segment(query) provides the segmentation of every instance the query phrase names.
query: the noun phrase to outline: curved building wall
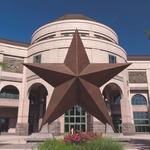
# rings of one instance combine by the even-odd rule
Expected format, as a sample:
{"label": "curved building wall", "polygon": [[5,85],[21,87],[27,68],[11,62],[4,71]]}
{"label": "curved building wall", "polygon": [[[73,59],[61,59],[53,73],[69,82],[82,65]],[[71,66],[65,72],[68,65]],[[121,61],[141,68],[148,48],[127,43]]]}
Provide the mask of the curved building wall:
{"label": "curved building wall", "polygon": [[[127,62],[127,58],[126,53],[124,49],[118,45],[118,38],[116,33],[110,28],[100,23],[94,22],[95,21],[79,20],[64,20],[62,21],[58,21],[50,23],[47,24],[41,27],[33,33],[31,46],[28,49],[28,55],[27,62],[29,63],[33,63],[35,57],[39,55],[41,55],[41,63],[63,63],[72,40],[75,31],[77,28],[88,56],[91,63],[109,63],[109,55],[115,56],[117,64],[118,63],[125,63]],[[119,86],[123,91],[123,93],[126,93],[126,91],[122,89],[127,89],[126,87],[127,85],[123,83],[127,80],[124,76],[125,72],[122,72],[117,76],[109,82],[114,82],[119,85]],[[27,70],[27,80],[28,84],[27,86],[38,81],[38,77],[31,72],[32,71]],[[60,122],[60,132],[64,132],[64,121],[62,116],[58,119]],[[48,89],[46,89],[50,92],[50,94],[53,89],[52,87]],[[43,85],[47,85],[45,81],[42,81]],[[98,123],[98,120],[94,118],[93,120]],[[50,102],[48,98],[47,103]],[[95,129],[95,133],[97,130],[99,129]],[[102,89],[103,89],[105,85],[101,88]]]}
{"label": "curved building wall", "polygon": [[[128,62],[133,63],[127,69],[116,76],[100,88],[101,92],[107,96],[106,98],[113,96],[114,100],[120,100],[120,104],[114,105],[112,108],[113,112],[114,118],[120,116],[122,122],[121,127],[124,134],[131,134],[135,132],[149,132],[150,130],[148,115],[149,110],[150,80],[150,56],[129,56],[127,61],[127,55],[124,49],[118,45],[118,38],[116,33],[110,28],[98,22],[87,20],[84,16],[84,19],[75,19],[61,20],[49,23],[39,28],[33,33],[31,45],[22,43],[14,42],[13,41],[0,39],[0,62],[4,62],[6,64],[5,68],[0,68],[0,76],[1,80],[0,89],[0,112],[0,122],[5,122],[2,132],[8,132],[23,135],[31,133],[37,130],[41,123],[44,110],[43,108],[47,106],[51,97],[53,91],[53,87],[23,66],[22,63],[63,63],[75,31],[77,28],[79,32],[88,56],[91,63],[113,63],[115,57],[116,63],[123,63]],[[64,122],[65,124],[64,115],[55,121],[50,125],[42,128],[42,132],[52,131],[54,134],[57,133],[64,132]],[[87,120],[94,132],[99,132],[105,129],[104,125],[95,118],[90,118],[90,114],[87,114]],[[141,104],[141,99],[137,99],[136,103],[132,105],[132,100],[134,96],[139,94],[144,96],[147,101],[147,103],[143,105],[139,105],[139,101]],[[146,124],[142,125],[139,122],[137,125],[137,119],[143,120],[140,115],[145,115],[145,120]],[[37,103],[36,107],[37,111],[30,110],[30,106],[32,106],[32,102]],[[30,129],[33,124],[29,125],[29,120],[36,123],[36,129],[32,130]],[[11,87],[17,88],[20,94],[13,93],[14,89]],[[107,132],[111,132],[111,128],[107,125]],[[34,112],[34,114],[36,121],[31,117]],[[113,61],[109,60],[113,57]],[[35,117],[39,114],[39,118]],[[119,96],[118,97],[119,91],[121,91]]]}

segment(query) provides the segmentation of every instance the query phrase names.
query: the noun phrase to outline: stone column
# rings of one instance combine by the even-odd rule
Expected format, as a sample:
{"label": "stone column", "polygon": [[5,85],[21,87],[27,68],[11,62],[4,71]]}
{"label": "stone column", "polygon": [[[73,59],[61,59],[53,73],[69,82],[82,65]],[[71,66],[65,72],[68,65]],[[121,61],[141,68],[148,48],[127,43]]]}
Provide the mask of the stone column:
{"label": "stone column", "polygon": [[87,112],[87,130],[88,132],[93,131],[93,116],[91,115]]}
{"label": "stone column", "polygon": [[[29,106],[29,102],[27,94],[27,86],[26,71],[27,70],[24,66],[23,69],[23,76],[22,83],[21,92],[19,96],[19,100],[18,115],[16,129],[16,134],[21,135],[28,135],[28,118]],[[26,63],[26,60],[25,61]]]}
{"label": "stone column", "polygon": [[149,121],[149,126],[150,124],[150,68],[148,68],[146,72],[147,77],[148,91],[148,107]]}
{"label": "stone column", "polygon": [[[0,62],[3,62],[3,52],[0,51]],[[1,80],[2,74],[2,67],[0,67],[0,80]],[[1,81],[0,81],[0,82],[1,82]]]}
{"label": "stone column", "polygon": [[105,132],[105,128],[106,128],[105,124],[104,124],[94,117],[93,118],[93,132],[98,133],[104,133]]}
{"label": "stone column", "polygon": [[122,124],[122,131],[124,135],[130,135],[135,134],[135,129],[133,119],[133,115],[131,103],[129,97],[130,92],[128,79],[128,74],[127,70],[126,70],[122,72],[123,76],[123,87],[121,103],[121,108]]}

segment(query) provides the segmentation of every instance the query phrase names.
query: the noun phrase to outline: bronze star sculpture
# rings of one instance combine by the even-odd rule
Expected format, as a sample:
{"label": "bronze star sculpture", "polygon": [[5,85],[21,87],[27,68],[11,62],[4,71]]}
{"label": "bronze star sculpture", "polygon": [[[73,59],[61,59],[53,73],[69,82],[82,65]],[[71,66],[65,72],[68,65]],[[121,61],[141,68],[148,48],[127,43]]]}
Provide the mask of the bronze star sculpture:
{"label": "bronze star sculpture", "polygon": [[50,63],[34,64],[32,63],[24,64],[25,66],[47,82],[54,87],[54,90],[49,103],[43,119],[41,127],[45,124],[52,122],[62,115],[68,110],[74,106],[78,105],[85,109],[85,110],[105,124],[108,123],[114,128],[111,117],[109,116],[107,108],[104,100],[99,88],[108,81],[127,67],[130,65],[127,63],[107,64],[109,63],[94,63],[90,64],[89,60],[86,53],[85,49],[79,35],[78,31],[76,30],[72,41],[68,51],[67,55],[63,64],[59,63]]}

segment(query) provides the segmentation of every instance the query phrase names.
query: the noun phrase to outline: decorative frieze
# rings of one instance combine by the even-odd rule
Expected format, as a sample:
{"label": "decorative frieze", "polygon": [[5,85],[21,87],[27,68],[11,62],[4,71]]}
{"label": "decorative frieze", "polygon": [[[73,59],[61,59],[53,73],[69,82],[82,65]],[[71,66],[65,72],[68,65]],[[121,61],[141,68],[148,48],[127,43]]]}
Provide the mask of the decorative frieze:
{"label": "decorative frieze", "polygon": [[139,72],[131,72],[127,73],[129,74],[129,83],[147,83],[147,79],[146,72],[141,71]]}
{"label": "decorative frieze", "polygon": [[23,71],[23,63],[22,65],[23,61],[23,60],[10,57],[8,57],[4,56],[3,63],[4,61],[4,65],[3,70],[9,72],[22,73]]}

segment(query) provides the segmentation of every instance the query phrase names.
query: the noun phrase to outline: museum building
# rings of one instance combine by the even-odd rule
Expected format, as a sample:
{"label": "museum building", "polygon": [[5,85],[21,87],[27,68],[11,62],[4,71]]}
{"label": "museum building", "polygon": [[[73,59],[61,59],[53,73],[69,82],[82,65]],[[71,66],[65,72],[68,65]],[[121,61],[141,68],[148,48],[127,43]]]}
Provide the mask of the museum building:
{"label": "museum building", "polygon": [[[44,25],[37,29],[32,35],[31,44],[16,42],[8,40],[0,39],[0,62],[4,64],[0,69],[0,134],[14,134],[25,135],[38,132],[45,112],[53,91],[53,87],[45,81],[24,66],[23,63],[63,63],[74,34],[77,28],[89,59],[91,63],[132,63],[129,67],[110,80],[100,88],[101,93],[102,93],[110,115],[111,115],[116,131],[121,132],[125,134],[148,133],[150,132],[150,109],[149,104],[150,96],[150,56],[129,56],[126,52],[118,43],[118,35],[109,27],[90,18],[80,14],[68,14]],[[40,132],[49,132],[55,134],[60,134],[65,132],[69,132],[72,127],[76,130],[84,131],[103,132],[113,132],[110,126],[102,123],[79,106],[75,106],[53,122],[44,126]]]}

